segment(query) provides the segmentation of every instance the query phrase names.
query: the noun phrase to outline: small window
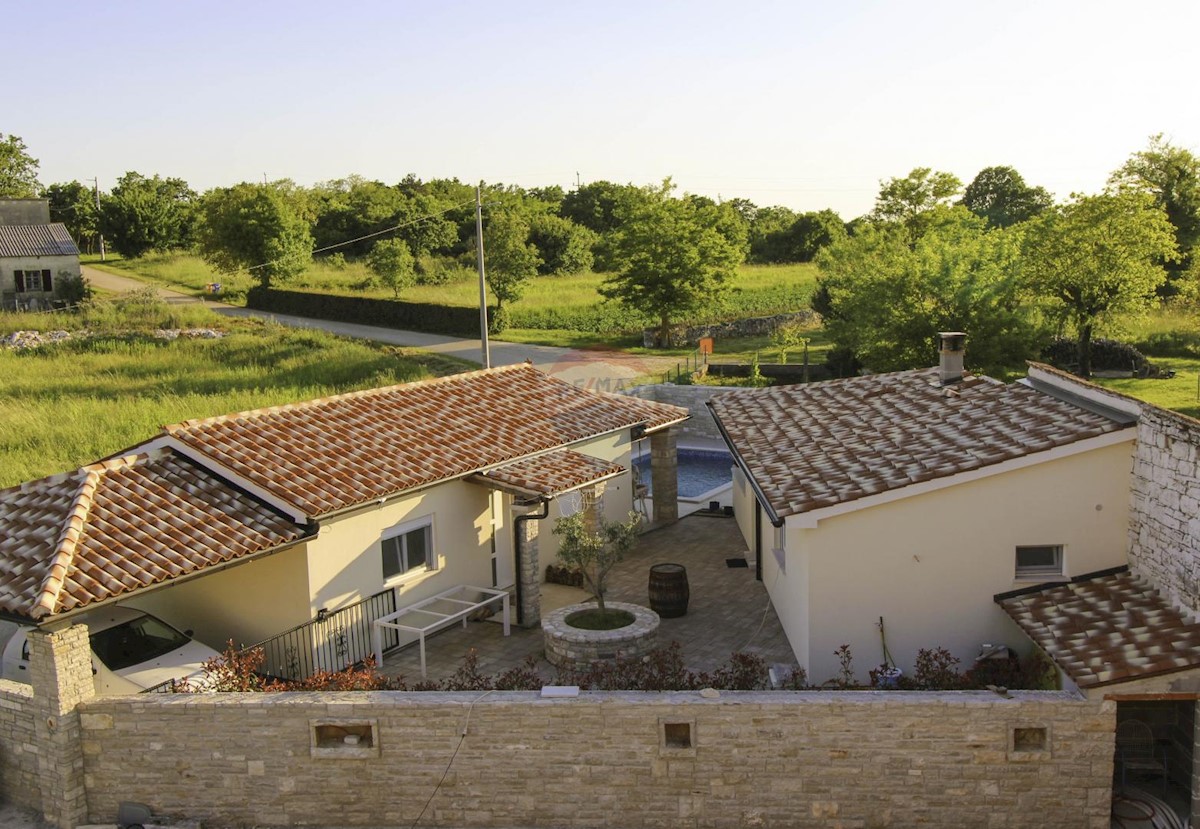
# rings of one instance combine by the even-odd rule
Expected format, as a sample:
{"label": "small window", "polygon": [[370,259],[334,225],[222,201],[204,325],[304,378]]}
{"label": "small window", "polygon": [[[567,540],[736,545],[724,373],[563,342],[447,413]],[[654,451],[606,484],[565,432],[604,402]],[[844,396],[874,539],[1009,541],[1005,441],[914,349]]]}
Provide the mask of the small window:
{"label": "small window", "polygon": [[43,270],[14,271],[17,293],[40,292],[51,290],[51,279],[49,269]]}
{"label": "small window", "polygon": [[1042,545],[1038,546],[1020,546],[1016,548],[1016,577],[1021,580],[1063,576],[1063,549],[1061,545]]}
{"label": "small window", "polygon": [[418,526],[407,525],[399,527],[383,538],[381,543],[383,576],[385,580],[413,571],[436,569],[436,557],[432,548],[432,523],[425,523]]}

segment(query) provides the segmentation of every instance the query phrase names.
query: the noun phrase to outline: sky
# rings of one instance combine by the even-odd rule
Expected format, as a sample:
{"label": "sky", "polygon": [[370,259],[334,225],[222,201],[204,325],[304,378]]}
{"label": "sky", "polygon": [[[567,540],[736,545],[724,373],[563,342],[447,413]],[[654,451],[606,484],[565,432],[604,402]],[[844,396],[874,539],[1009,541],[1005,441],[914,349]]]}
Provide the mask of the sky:
{"label": "sky", "polygon": [[1176,145],[1200,151],[1200,116],[1194,37],[1200,23],[1200,2],[933,1],[631,2],[521,2],[332,2],[249,0],[238,2],[61,2],[48,6],[11,0],[0,7],[0,19],[26,43],[46,44],[41,61],[22,61],[20,81],[0,87],[0,134],[20,136],[39,163],[42,183],[98,178],[103,190],[128,170],[183,178],[196,190],[285,177],[304,185],[355,174],[393,184],[408,174],[534,186],[603,180],[650,185],[670,175],[682,191],[802,210],[835,209],[847,220],[870,210],[881,181],[923,166],[954,173],[966,184],[985,166],[1008,164],[1061,199],[1102,189],[1109,174],[1159,132]]}

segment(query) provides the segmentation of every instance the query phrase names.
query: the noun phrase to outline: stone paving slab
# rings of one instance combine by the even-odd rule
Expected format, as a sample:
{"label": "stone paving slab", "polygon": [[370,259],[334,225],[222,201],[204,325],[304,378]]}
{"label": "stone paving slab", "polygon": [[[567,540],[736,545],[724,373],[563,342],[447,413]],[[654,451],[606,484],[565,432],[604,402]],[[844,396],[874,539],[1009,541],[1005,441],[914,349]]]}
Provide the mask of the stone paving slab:
{"label": "stone paving slab", "polygon": [[[756,580],[752,561],[747,568],[728,568],[726,559],[747,557],[747,549],[733,518],[697,514],[642,535],[635,549],[610,574],[608,599],[648,605],[649,566],[667,562],[682,564],[687,570],[690,600],[686,616],[662,619],[658,638],[662,644],[679,641],[686,667],[694,671],[709,671],[728,661],[731,654],[740,651],[760,654],[768,663],[794,663],[794,656],[763,585]],[[476,651],[479,671],[492,674],[517,666],[528,657],[533,657],[544,680],[553,682],[556,671],[544,658],[542,630],[513,627],[511,637],[504,638],[501,625],[491,621],[474,621],[464,628],[458,624],[427,638],[428,677],[433,680],[451,676],[472,648]],[[419,654],[415,644],[385,657],[383,673],[403,676],[408,682],[420,681]],[[550,584],[544,587],[556,605],[570,598],[572,592],[582,600],[587,593]]]}

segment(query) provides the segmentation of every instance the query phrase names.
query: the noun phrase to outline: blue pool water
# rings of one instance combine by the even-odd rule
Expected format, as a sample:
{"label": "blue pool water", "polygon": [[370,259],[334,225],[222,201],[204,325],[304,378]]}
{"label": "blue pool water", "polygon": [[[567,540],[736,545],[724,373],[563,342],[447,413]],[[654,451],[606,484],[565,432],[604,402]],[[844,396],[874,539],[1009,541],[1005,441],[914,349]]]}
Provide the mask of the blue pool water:
{"label": "blue pool water", "polygon": [[[728,452],[708,450],[679,449],[678,454],[678,497],[682,499],[691,499],[700,498],[712,490],[730,483],[732,479],[731,474],[732,457]],[[638,457],[633,461],[642,482],[652,489],[650,458],[648,453]]]}

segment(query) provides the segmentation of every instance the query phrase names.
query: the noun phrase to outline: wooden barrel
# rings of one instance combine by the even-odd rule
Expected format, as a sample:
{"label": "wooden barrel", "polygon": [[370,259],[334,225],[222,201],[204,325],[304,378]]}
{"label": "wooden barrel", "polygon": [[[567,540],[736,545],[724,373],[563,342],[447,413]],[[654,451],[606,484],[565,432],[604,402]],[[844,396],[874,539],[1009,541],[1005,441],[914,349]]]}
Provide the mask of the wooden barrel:
{"label": "wooden barrel", "polygon": [[649,602],[651,609],[664,618],[678,617],[686,614],[690,595],[686,570],[684,566],[672,563],[662,563],[650,566],[649,581]]}

